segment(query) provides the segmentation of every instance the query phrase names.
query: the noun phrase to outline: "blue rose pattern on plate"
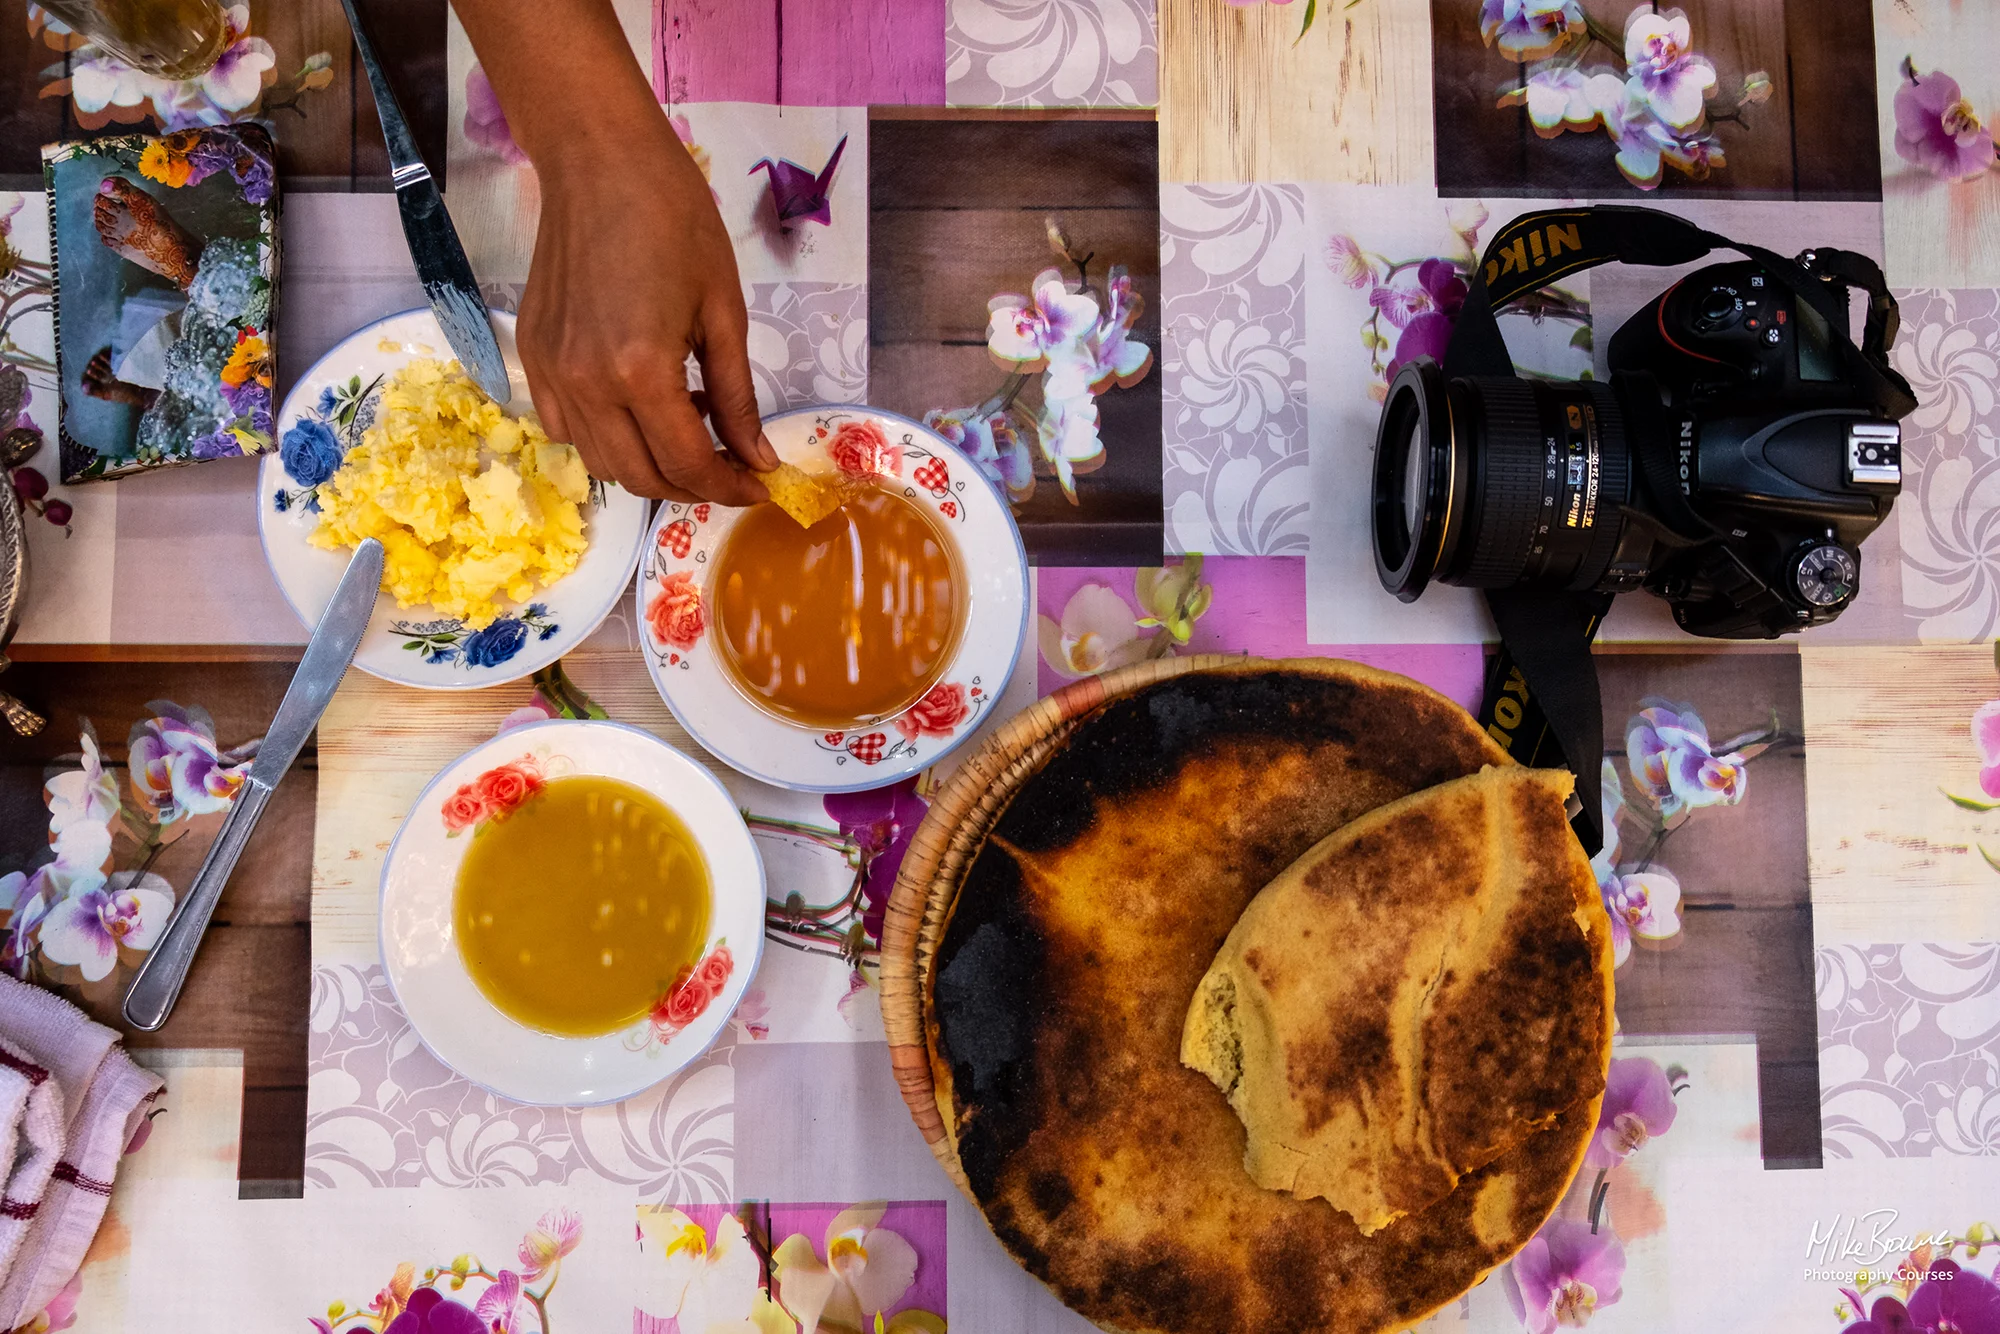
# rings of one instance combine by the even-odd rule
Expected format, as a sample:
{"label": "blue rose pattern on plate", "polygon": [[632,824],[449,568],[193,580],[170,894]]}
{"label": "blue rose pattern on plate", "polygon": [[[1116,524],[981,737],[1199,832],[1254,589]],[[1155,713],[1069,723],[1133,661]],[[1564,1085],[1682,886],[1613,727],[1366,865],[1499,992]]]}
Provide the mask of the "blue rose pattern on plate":
{"label": "blue rose pattern on plate", "polygon": [[280,514],[298,507],[312,513],[319,510],[315,489],[331,477],[348,450],[359,445],[363,435],[374,420],[378,391],[385,377],[378,375],[364,387],[359,376],[351,377],[346,385],[324,387],[316,404],[285,432],[278,447],[284,470],[299,489],[274,492],[274,507]]}
{"label": "blue rose pattern on plate", "polygon": [[467,669],[498,666],[514,658],[532,635],[538,641],[546,641],[558,633],[560,627],[550,619],[547,605],[534,602],[516,614],[501,616],[480,630],[470,630],[461,618],[446,618],[414,623],[399,621],[392,623],[389,631],[404,640],[403,649],[421,654],[425,663],[463,666]]}

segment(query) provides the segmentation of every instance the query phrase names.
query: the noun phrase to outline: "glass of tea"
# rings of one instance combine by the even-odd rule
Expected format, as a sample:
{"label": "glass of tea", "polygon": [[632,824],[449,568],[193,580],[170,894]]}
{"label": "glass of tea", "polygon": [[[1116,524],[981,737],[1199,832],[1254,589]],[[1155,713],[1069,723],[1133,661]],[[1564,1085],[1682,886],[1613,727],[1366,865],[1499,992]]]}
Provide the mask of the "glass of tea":
{"label": "glass of tea", "polygon": [[137,70],[176,81],[195,78],[213,68],[227,47],[228,29],[226,14],[219,0],[38,0],[42,8],[119,60]]}

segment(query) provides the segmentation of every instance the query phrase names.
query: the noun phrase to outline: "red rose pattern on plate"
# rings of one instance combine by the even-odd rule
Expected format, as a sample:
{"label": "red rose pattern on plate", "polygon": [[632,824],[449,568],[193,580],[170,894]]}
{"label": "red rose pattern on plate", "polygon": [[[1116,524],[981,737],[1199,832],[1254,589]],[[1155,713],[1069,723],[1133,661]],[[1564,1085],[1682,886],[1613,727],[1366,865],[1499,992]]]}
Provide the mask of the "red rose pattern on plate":
{"label": "red rose pattern on plate", "polygon": [[656,1002],[642,1027],[626,1038],[628,1049],[656,1051],[706,1011],[726,986],[734,968],[733,957],[725,940],[721,940],[696,964],[683,968],[673,984]]}
{"label": "red rose pattern on plate", "polygon": [[515,761],[492,768],[460,787],[441,804],[440,813],[449,837],[454,837],[469,829],[475,831],[489,821],[505,818],[547,785],[542,762],[532,755],[524,755]]}

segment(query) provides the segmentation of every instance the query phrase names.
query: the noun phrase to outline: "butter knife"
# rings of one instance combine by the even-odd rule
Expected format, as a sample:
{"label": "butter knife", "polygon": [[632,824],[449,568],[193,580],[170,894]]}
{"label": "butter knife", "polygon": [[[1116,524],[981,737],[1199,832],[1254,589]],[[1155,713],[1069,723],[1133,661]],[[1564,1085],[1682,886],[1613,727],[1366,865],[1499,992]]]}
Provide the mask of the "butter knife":
{"label": "butter knife", "polygon": [[161,937],[140,966],[122,1005],[126,1022],[143,1031],[156,1031],[167,1021],[223,889],[271,795],[313,731],[354,656],[377,603],[385,554],[380,542],[371,538],[361,542],[319,621],[248,774],[201,867]]}
{"label": "butter knife", "polygon": [[359,56],[371,86],[389,156],[402,225],[418,277],[450,347],[468,374],[495,402],[505,405],[512,397],[506,366],[488,319],[486,306],[436,182],[422,157],[364,27],[355,0],[342,0]]}

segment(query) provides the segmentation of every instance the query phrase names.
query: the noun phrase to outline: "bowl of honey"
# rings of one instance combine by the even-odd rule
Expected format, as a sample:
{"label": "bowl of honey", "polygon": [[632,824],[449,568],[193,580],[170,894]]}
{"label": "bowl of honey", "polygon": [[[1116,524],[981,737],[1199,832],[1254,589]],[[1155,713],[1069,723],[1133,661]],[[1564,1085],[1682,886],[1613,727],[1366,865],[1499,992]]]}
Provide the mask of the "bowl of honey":
{"label": "bowl of honey", "polygon": [[765,896],[762,860],[733,800],[712,773],[649,732],[609,722],[553,720],[508,729],[447,766],[421,794],[391,847],[382,873],[381,942],[389,983],[425,1047],[462,1076],[516,1103],[577,1106],[627,1099],[697,1059],[719,1036],[757,968],[762,949]]}
{"label": "bowl of honey", "polygon": [[958,449],[920,423],[872,408],[820,406],[766,418],[765,429],[785,468],[765,478],[776,499],[743,510],[706,503],[665,503],[655,516],[636,587],[636,610],[650,675],[670,710],[694,739],[725,763],[760,781],[805,791],[840,792],[885,785],[937,762],[974,735],[1015,668],[1027,627],[1028,579],[1025,552],[1004,494]]}

